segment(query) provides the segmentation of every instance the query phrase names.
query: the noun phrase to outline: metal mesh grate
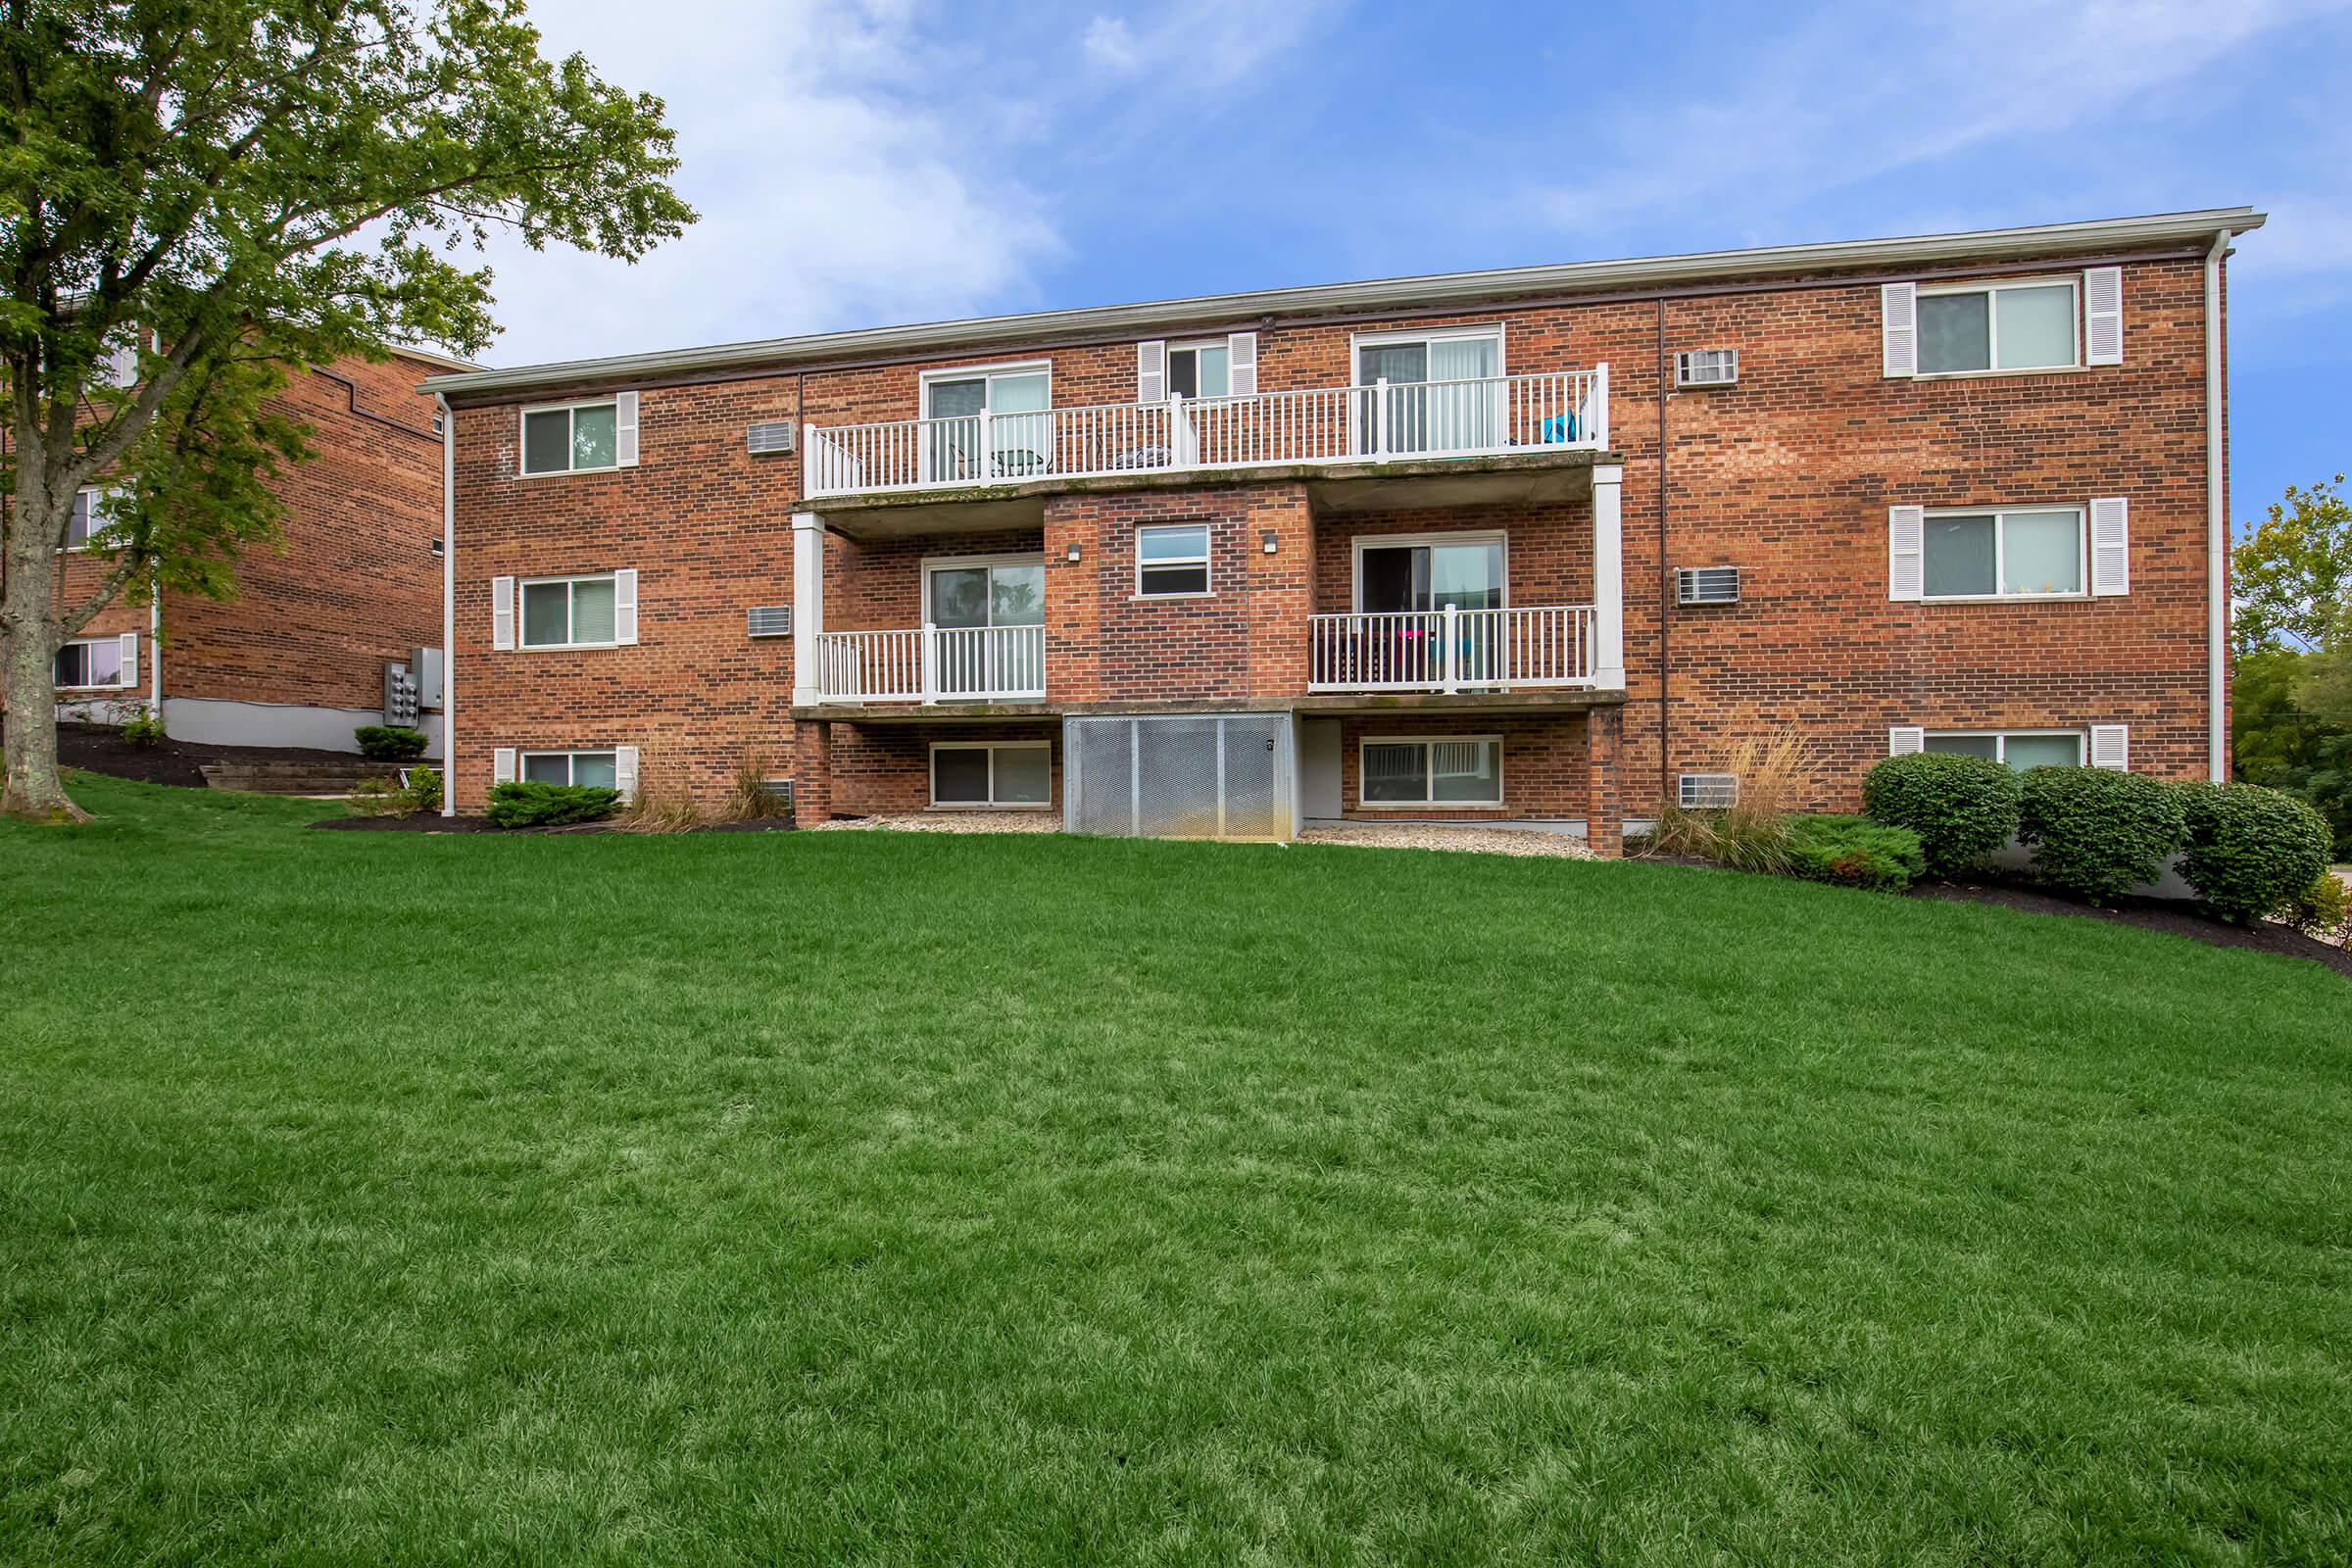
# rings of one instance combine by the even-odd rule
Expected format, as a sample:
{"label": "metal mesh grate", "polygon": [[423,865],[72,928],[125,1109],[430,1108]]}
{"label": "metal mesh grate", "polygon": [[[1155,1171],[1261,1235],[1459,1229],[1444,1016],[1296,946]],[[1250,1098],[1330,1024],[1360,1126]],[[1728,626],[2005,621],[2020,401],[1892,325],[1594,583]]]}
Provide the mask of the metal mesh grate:
{"label": "metal mesh grate", "polygon": [[1287,839],[1293,833],[1292,738],[1287,714],[1069,717],[1065,722],[1065,755],[1074,764],[1065,785],[1065,824],[1071,831],[1123,836]]}

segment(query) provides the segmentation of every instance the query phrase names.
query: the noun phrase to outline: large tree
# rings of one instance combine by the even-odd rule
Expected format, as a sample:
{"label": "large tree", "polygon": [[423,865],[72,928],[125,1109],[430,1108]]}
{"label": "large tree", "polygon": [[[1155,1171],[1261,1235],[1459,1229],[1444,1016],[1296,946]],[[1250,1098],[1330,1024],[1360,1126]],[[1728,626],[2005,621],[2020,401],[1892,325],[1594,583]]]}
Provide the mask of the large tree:
{"label": "large tree", "polygon": [[2264,521],[2232,550],[2231,576],[2235,601],[2232,628],[2233,649],[2241,656],[2267,647],[2309,651],[2327,642],[2330,629],[2352,609],[2352,508],[2337,490],[2345,476],[2304,487],[2288,486],[2281,501],[2272,505]]}
{"label": "large tree", "polygon": [[[52,672],[57,646],[118,598],[173,590],[227,594],[237,552],[274,533],[278,507],[267,483],[277,465],[305,457],[302,429],[271,414],[270,395],[303,366],[427,343],[477,354],[492,336],[490,275],[477,254],[494,227],[631,261],[695,219],[668,183],[676,166],[660,100],[609,85],[580,57],[549,61],[519,0],[0,0],[0,373],[8,401],[0,482],[0,685],[7,707],[4,812],[56,819],[79,817],[57,777]],[[59,568],[76,490],[97,482],[111,488],[97,587],[66,601]]]}

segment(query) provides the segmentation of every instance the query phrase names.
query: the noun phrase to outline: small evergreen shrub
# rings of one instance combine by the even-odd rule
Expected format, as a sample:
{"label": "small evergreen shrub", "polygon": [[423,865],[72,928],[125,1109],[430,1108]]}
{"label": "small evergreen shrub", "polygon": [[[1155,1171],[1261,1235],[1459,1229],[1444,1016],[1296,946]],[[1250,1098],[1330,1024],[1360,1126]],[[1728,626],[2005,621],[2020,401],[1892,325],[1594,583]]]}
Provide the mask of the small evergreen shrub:
{"label": "small evergreen shrub", "polygon": [[422,756],[428,744],[427,737],[418,730],[403,726],[368,725],[356,728],[355,735],[363,757],[376,760],[406,761]]}
{"label": "small evergreen shrub", "polygon": [[419,766],[408,770],[406,783],[401,792],[410,813],[438,810],[443,803],[443,782],[439,770],[429,766]]}
{"label": "small evergreen shrub", "polygon": [[2325,818],[2309,805],[2281,792],[2245,785],[2198,782],[2178,786],[2185,808],[2181,874],[2215,911],[2231,922],[2248,923],[2287,907],[2328,870],[2333,836]]}
{"label": "small evergreen shrub", "polygon": [[1914,830],[1849,815],[1806,815],[1791,819],[1786,851],[1791,874],[1801,878],[1865,889],[1900,892],[1926,871],[1926,859],[1920,837]]}
{"label": "small evergreen shrub", "polygon": [[2018,837],[2033,848],[2036,876],[2055,891],[2094,904],[2109,902],[2138,883],[2152,881],[2161,873],[2166,858],[2181,845],[2184,801],[2179,788],[2142,775],[2086,766],[2031,768],[2024,774]]}
{"label": "small evergreen shrub", "polygon": [[1863,780],[1865,813],[1879,823],[1910,830],[1918,838],[1929,871],[1946,879],[1977,868],[2018,829],[2021,796],[2021,776],[2006,765],[1987,759],[1952,754],[1925,752],[1884,759],[1872,766]]}
{"label": "small evergreen shrub", "polygon": [[485,814],[492,823],[503,828],[561,825],[596,820],[612,814],[621,802],[617,791],[610,788],[552,784],[534,781],[518,781],[497,785],[491,793]]}
{"label": "small evergreen shrub", "polygon": [[120,733],[125,742],[136,747],[152,747],[164,739],[165,731],[163,721],[151,711],[143,710],[123,722]]}
{"label": "small evergreen shrub", "polygon": [[2352,889],[2331,871],[2326,871],[2295,899],[2285,911],[2285,917],[2296,929],[2316,938],[2340,942],[2352,939]]}

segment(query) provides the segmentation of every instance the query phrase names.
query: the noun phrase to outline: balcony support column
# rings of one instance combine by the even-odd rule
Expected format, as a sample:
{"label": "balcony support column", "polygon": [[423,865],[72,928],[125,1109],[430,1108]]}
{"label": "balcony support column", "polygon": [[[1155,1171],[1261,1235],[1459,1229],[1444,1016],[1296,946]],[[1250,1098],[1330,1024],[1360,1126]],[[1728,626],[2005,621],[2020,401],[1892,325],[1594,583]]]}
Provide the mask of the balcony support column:
{"label": "balcony support column", "polygon": [[1601,464],[1592,469],[1593,535],[1592,564],[1595,641],[1593,682],[1600,689],[1621,690],[1626,686],[1623,616],[1623,572],[1622,466]]}
{"label": "balcony support column", "polygon": [[821,699],[818,678],[818,640],[823,630],[824,526],[820,514],[804,512],[792,515],[793,651],[793,701],[796,706],[813,706]]}

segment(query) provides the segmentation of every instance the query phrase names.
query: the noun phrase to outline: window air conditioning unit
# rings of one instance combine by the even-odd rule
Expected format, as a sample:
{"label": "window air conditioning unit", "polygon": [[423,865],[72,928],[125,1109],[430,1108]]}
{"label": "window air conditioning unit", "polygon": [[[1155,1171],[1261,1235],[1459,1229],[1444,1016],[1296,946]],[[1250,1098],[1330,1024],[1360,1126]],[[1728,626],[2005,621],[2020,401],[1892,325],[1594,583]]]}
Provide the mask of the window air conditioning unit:
{"label": "window air conditioning unit", "polygon": [[1686,773],[1679,776],[1679,803],[1683,808],[1691,809],[1726,808],[1736,805],[1738,797],[1738,776],[1733,774],[1701,774]]}
{"label": "window air conditioning unit", "polygon": [[1687,606],[1720,605],[1738,603],[1740,597],[1740,568],[1735,565],[1676,568],[1676,596],[1678,605]]}
{"label": "window air conditioning unit", "polygon": [[780,455],[794,452],[796,444],[796,427],[791,421],[767,421],[749,424],[747,431],[747,450],[752,455]]}
{"label": "window air conditioning unit", "polygon": [[1681,352],[1676,355],[1676,383],[1678,387],[1690,388],[1732,385],[1738,380],[1738,349],[1712,349]]}
{"label": "window air conditioning unit", "polygon": [[764,606],[747,609],[747,632],[750,638],[770,638],[790,636],[792,632],[792,608],[788,606]]}

